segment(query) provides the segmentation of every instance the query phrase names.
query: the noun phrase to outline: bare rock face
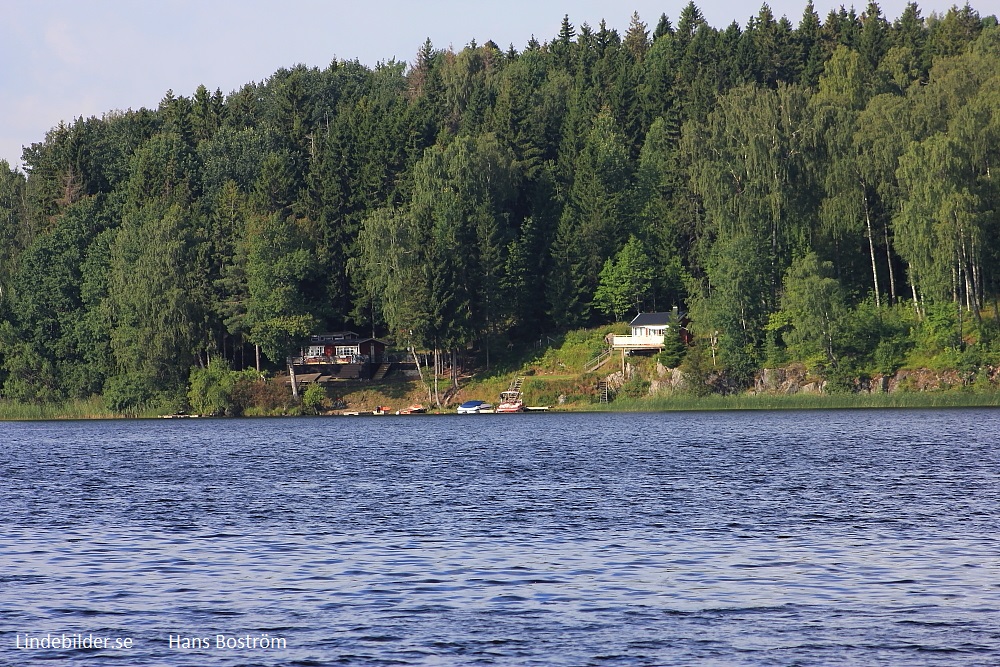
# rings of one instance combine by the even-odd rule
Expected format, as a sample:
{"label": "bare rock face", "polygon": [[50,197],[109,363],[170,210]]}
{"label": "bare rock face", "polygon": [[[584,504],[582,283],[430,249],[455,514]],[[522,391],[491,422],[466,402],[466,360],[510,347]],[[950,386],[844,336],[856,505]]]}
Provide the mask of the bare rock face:
{"label": "bare rock face", "polygon": [[626,381],[626,374],[620,371],[608,375],[604,378],[609,387],[616,391],[620,390]]}
{"label": "bare rock face", "polygon": [[657,364],[657,379],[650,380],[649,394],[654,395],[662,392],[671,391],[683,390],[687,388],[687,383],[682,372],[679,368],[670,369],[665,367],[661,364]]}
{"label": "bare rock face", "polygon": [[765,368],[762,371],[756,383],[755,389],[759,393],[777,391],[780,385],[785,381],[786,377],[785,370],[780,368],[771,369]]}
{"label": "bare rock face", "polygon": [[683,374],[679,368],[674,368],[671,372],[670,382],[673,389],[678,390],[683,390],[687,388],[687,382]]}
{"label": "bare rock face", "polygon": [[757,378],[754,388],[754,393],[777,393],[789,395],[800,393],[822,393],[825,389],[825,382],[809,377],[806,368],[800,364],[793,364],[784,368],[763,369]]}
{"label": "bare rock face", "polygon": [[[981,369],[976,373],[965,373],[951,369],[942,371],[930,369],[901,370],[892,375],[877,374],[871,377],[858,377],[853,383],[853,392],[873,394],[880,393],[935,391],[941,391],[963,386],[978,382],[991,386],[1000,385],[1000,369],[991,366]],[[800,365],[792,365],[786,368],[763,369],[758,375],[753,389],[753,393],[778,393],[785,394],[808,393],[826,393],[827,382],[808,375],[804,367]]]}
{"label": "bare rock face", "polygon": [[937,371],[929,369],[918,369],[916,370],[900,370],[889,381],[889,392],[900,391],[934,391],[948,389],[964,385],[965,381],[958,370]]}

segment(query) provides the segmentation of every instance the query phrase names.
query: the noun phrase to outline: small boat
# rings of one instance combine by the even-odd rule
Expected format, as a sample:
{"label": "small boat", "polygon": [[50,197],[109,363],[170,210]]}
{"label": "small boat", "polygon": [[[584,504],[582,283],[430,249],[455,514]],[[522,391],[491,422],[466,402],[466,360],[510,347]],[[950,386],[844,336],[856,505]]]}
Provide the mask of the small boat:
{"label": "small boat", "polygon": [[521,392],[517,391],[506,391],[501,393],[501,401],[496,408],[496,413],[511,413],[522,412],[524,408]]}
{"label": "small boat", "polygon": [[420,404],[413,404],[405,408],[401,409],[396,412],[397,415],[404,415],[424,413],[426,412],[426,408]]}
{"label": "small boat", "polygon": [[482,413],[493,410],[493,406],[485,401],[479,400],[471,400],[465,402],[458,407],[457,412],[459,414],[475,414]]}

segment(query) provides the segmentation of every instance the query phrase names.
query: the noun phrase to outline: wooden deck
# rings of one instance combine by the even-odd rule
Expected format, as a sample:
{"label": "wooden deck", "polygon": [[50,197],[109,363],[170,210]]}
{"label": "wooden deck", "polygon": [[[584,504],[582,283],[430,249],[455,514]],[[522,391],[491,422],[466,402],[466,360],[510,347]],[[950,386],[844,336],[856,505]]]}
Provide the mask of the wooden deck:
{"label": "wooden deck", "polygon": [[658,335],[638,336],[624,335],[612,335],[610,340],[612,349],[635,350],[644,350],[663,349],[664,345],[664,335]]}

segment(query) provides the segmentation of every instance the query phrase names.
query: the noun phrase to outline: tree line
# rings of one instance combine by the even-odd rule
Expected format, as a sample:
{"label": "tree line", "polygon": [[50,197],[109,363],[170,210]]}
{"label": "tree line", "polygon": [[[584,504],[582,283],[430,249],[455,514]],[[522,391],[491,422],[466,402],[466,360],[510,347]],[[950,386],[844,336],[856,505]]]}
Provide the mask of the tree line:
{"label": "tree line", "polygon": [[914,328],[933,333],[940,346],[962,350],[973,329],[989,342],[988,309],[996,315],[1000,258],[995,170],[1000,144],[1000,34],[995,16],[982,17],[969,5],[925,17],[914,3],[891,22],[873,1],[860,13],[842,8],[821,19],[810,2],[796,25],[764,6],[745,26],[711,27],[693,1],[672,21],[664,14],[652,27],[635,14],[626,32],[563,20],[558,35],[517,48],[471,42],[458,52],[423,43],[411,64],[388,60],[371,69],[353,60],[284,69],[227,95],[200,85],[190,98],[168,91],[156,109],[117,111],[57,126],[23,152],[23,170],[0,164],[0,379],[4,398],[44,401],[101,394],[146,400],[184,388],[191,369],[221,362],[238,369],[282,362],[289,350],[310,333],[346,328],[375,333],[409,349],[482,350],[676,305],[688,308],[697,338],[737,387],[765,364],[803,358],[831,371],[875,363],[892,368],[915,345]]}

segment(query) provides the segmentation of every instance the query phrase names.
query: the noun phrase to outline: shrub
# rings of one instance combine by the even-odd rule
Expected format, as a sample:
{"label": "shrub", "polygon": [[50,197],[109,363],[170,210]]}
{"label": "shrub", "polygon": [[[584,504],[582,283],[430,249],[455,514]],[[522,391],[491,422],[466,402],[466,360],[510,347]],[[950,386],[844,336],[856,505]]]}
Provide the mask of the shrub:
{"label": "shrub", "polygon": [[233,413],[232,393],[234,382],[233,375],[226,363],[214,361],[206,368],[196,368],[191,370],[189,383],[188,400],[193,411],[198,414],[205,415],[219,416]]}
{"label": "shrub", "polygon": [[206,368],[192,369],[187,397],[192,410],[198,414],[218,416],[241,416],[254,402],[254,386],[263,382],[256,371],[249,369],[239,372],[230,370],[226,362],[213,362]]}
{"label": "shrub", "polygon": [[310,414],[318,414],[323,408],[327,400],[327,394],[325,388],[317,383],[312,383],[306,387],[302,395],[302,404],[304,411]]}
{"label": "shrub", "polygon": [[644,379],[636,373],[621,387],[620,394],[625,397],[630,398],[640,398],[649,395],[650,381]]}
{"label": "shrub", "polygon": [[711,380],[715,370],[710,356],[705,351],[701,344],[697,344],[689,349],[680,367],[686,381],[687,389],[690,393],[696,396],[706,396],[713,392]]}
{"label": "shrub", "polygon": [[104,386],[103,396],[106,407],[113,412],[123,414],[135,416],[144,410],[152,403],[155,393],[148,379],[143,375],[135,373],[127,373],[108,378]]}

